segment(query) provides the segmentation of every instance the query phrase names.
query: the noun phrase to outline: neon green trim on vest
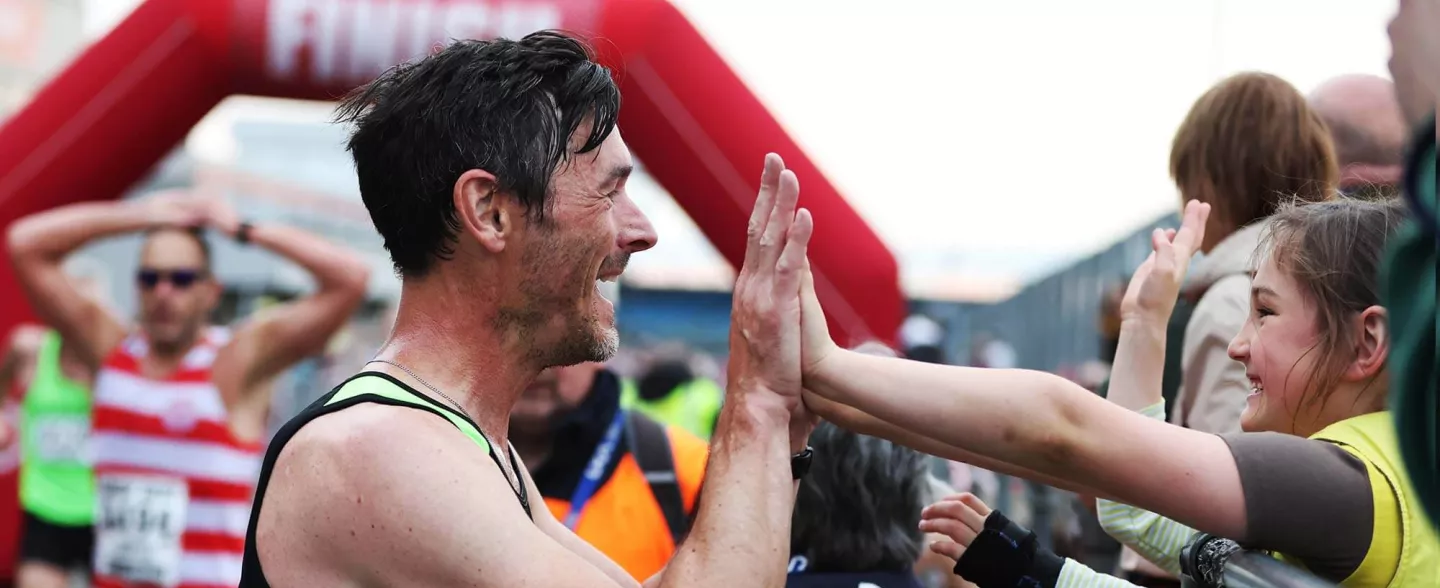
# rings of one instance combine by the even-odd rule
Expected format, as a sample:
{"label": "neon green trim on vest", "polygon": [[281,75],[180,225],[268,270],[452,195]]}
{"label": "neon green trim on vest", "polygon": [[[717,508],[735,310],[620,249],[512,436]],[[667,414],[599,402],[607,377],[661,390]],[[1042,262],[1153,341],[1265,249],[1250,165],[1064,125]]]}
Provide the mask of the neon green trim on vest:
{"label": "neon green trim on vest", "polygon": [[325,405],[330,405],[364,395],[373,395],[428,409],[436,410],[487,453],[491,450],[490,444],[475,426],[452,410],[443,408],[388,380],[377,376],[363,376],[354,379],[344,385]]}
{"label": "neon green trim on vest", "polygon": [[88,386],[65,377],[60,366],[61,338],[53,331],[46,331],[38,353],[35,372],[21,408],[20,432],[21,456],[19,497],[24,509],[39,518],[53,524],[69,526],[85,526],[93,523],[95,496],[94,475],[86,452],[91,422],[92,404]]}
{"label": "neon green trim on vest", "polygon": [[655,401],[645,401],[640,398],[636,384],[628,379],[622,381],[621,407],[629,410],[636,410],[662,423],[679,427],[705,440],[712,436],[715,422],[722,405],[723,392],[711,379],[697,378],[679,385],[663,398]]}

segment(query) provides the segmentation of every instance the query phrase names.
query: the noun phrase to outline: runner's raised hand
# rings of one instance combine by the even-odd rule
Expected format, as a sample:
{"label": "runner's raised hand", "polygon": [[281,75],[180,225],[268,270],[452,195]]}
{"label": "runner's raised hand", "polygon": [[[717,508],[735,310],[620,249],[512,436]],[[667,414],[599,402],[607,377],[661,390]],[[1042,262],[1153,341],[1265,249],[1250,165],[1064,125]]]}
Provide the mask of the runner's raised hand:
{"label": "runner's raised hand", "polygon": [[770,392],[790,411],[800,410],[800,359],[801,353],[800,330],[801,315],[800,290],[808,243],[814,227],[808,211],[797,208],[799,189],[797,177],[785,167],[779,155],[769,154],[766,158],[760,189],[747,230],[747,251],[735,285],[731,324],[729,371],[733,393]]}

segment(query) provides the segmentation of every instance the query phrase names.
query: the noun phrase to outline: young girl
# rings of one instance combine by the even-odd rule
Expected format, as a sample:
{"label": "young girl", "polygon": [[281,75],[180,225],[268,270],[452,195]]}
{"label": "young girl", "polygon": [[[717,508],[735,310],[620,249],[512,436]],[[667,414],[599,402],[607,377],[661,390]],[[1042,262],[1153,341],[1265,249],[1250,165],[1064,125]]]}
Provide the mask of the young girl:
{"label": "young girl", "polygon": [[[1230,346],[1232,357],[1244,364],[1253,388],[1243,419],[1247,430],[1284,432],[1211,435],[1164,424],[1100,399],[1056,375],[1021,370],[989,370],[933,365],[861,356],[840,350],[830,343],[817,302],[806,292],[805,385],[812,408],[827,418],[955,459],[974,461],[1140,507],[1200,530],[1278,553],[1346,586],[1395,586],[1434,583],[1440,564],[1440,542],[1418,512],[1396,450],[1389,415],[1384,412],[1387,326],[1374,284],[1382,245],[1403,214],[1395,204],[1342,201],[1289,209],[1274,221],[1252,284],[1252,315]],[[1203,236],[1207,206],[1191,202],[1179,234],[1156,233],[1155,252],[1135,275],[1123,306],[1125,319],[1110,390],[1135,406],[1158,405],[1166,323],[1188,260]],[[1080,565],[1066,561],[1056,580],[1063,586],[1085,575]]]}

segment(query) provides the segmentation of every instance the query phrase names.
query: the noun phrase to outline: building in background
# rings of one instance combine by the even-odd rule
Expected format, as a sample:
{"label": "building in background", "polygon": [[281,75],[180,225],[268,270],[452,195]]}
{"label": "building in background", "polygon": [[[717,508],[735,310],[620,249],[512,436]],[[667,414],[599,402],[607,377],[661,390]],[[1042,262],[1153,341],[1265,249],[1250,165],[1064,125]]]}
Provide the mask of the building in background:
{"label": "building in background", "polygon": [[916,305],[930,316],[943,317],[949,321],[951,357],[972,356],[971,341],[1003,340],[1013,347],[1015,367],[1050,371],[1065,374],[1100,356],[1100,339],[1097,322],[1102,300],[1108,289],[1118,281],[1126,280],[1151,252],[1150,236],[1155,227],[1173,228],[1179,226],[1178,214],[1167,213],[1137,229],[1108,247],[1026,286],[1013,296],[998,303],[983,305],[927,302]]}
{"label": "building in background", "polygon": [[47,80],[49,76],[81,49],[86,41],[84,34],[84,3],[79,0],[0,0],[0,122],[25,103],[33,92]]}

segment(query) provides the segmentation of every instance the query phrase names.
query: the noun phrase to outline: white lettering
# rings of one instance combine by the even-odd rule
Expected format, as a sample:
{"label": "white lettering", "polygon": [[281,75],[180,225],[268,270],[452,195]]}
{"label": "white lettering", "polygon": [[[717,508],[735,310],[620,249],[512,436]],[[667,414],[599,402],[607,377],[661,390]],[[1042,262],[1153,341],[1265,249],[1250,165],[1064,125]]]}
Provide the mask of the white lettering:
{"label": "white lettering", "polygon": [[422,2],[409,5],[410,25],[408,33],[408,43],[405,47],[404,59],[411,59],[427,55],[431,47],[435,45],[437,37],[441,36],[436,33],[436,28],[433,5],[427,2]]}
{"label": "white lettering", "polygon": [[312,75],[321,80],[329,79],[333,74],[339,6],[338,0],[271,0],[267,21],[267,70],[276,77],[291,78],[300,73],[302,60],[307,61]]}
{"label": "white lettering", "polygon": [[310,81],[325,84],[340,82],[358,83],[372,78],[396,63],[426,55],[436,46],[457,39],[519,38],[534,31],[561,27],[564,21],[564,13],[556,2],[532,1],[490,2],[474,0],[270,0],[267,16],[266,71],[270,76],[281,79],[295,79],[306,75]]}
{"label": "white lettering", "polygon": [[304,0],[271,0],[267,21],[267,50],[266,69],[273,75],[280,77],[288,77],[294,74],[297,58],[296,53],[307,43],[308,37],[304,19],[309,4]]}
{"label": "white lettering", "polygon": [[453,3],[448,5],[444,20],[442,33],[444,42],[448,44],[451,39],[478,39],[485,38],[486,30],[491,21],[490,8],[483,4],[459,3]]}
{"label": "white lettering", "polygon": [[553,5],[531,4],[510,4],[501,11],[500,23],[495,32],[495,36],[517,39],[536,31],[555,28],[561,25],[562,15],[559,9]]}
{"label": "white lettering", "polygon": [[357,2],[352,13],[351,28],[348,32],[349,49],[344,72],[348,79],[366,79],[375,77],[404,58],[396,54],[398,38],[396,27],[399,23],[400,4],[394,0],[376,2]]}

